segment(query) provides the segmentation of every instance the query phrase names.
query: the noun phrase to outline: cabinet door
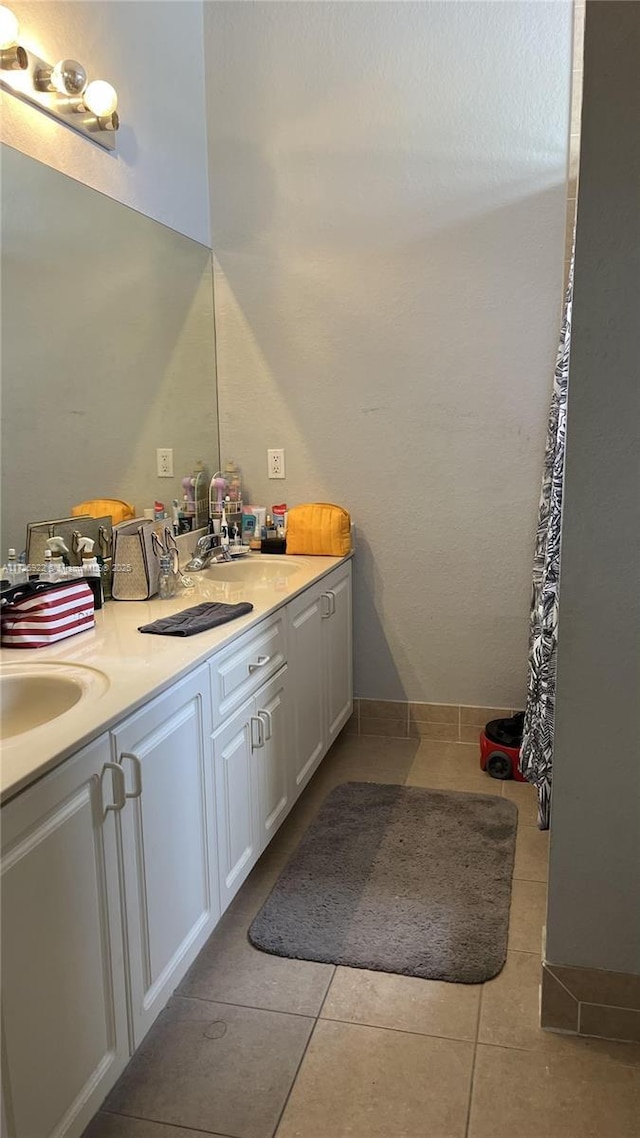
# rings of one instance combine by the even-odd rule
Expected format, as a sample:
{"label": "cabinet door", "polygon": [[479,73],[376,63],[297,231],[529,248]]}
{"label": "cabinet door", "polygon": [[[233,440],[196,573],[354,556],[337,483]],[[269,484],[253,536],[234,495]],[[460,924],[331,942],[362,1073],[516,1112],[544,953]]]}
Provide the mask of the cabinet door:
{"label": "cabinet door", "polygon": [[329,605],[319,588],[307,590],[291,602],[289,608],[289,646],[292,744],[291,749],[292,781],[292,794],[295,799],[311,777],[326,751],[325,706],[325,669],[322,644],[323,611],[329,612]]}
{"label": "cabinet door", "polygon": [[329,610],[327,618],[322,621],[326,690],[327,740],[328,746],[333,742],[351,714],[353,705],[352,649],[351,566],[349,562],[346,567],[335,570],[325,581]]}
{"label": "cabinet door", "polygon": [[287,700],[288,670],[286,666],[273,679],[263,686],[255,698],[255,713],[262,726],[258,733],[256,752],[258,776],[258,815],[260,831],[260,852],[266,847],[288,812],[290,804],[290,774],[289,751],[290,736]]}
{"label": "cabinet door", "polygon": [[257,761],[253,739],[257,743],[260,721],[256,722],[254,700],[250,699],[213,736],[221,910],[225,910],[259,856],[259,844],[257,796]]}
{"label": "cabinet door", "polygon": [[212,776],[209,754],[211,723],[207,666],[199,668],[118,727],[113,736],[117,761],[126,772],[129,800],[121,815],[124,883],[129,946],[133,1046],[137,1046],[214,927],[219,915]]}
{"label": "cabinet door", "polygon": [[103,736],[2,809],[2,950],[4,1055],[3,1083],[7,1138],[43,1138],[80,1135],[129,1059],[116,833],[113,790],[123,790],[121,774],[104,768],[110,757],[108,737]]}

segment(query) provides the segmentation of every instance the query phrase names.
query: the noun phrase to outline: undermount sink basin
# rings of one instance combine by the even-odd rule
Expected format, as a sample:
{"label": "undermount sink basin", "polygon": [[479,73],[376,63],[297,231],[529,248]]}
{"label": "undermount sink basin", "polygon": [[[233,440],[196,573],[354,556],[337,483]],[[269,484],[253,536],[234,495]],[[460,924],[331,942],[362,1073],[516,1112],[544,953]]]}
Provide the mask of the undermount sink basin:
{"label": "undermount sink basin", "polygon": [[257,554],[254,558],[250,556],[229,562],[223,562],[210,566],[207,572],[211,580],[227,583],[243,582],[248,583],[267,583],[290,577],[304,567],[303,563],[281,555],[273,556]]}
{"label": "undermount sink basin", "polygon": [[0,672],[0,733],[4,739],[9,739],[55,720],[86,698],[97,698],[109,687],[108,678],[95,669],[78,665],[67,665],[52,663],[6,665]]}

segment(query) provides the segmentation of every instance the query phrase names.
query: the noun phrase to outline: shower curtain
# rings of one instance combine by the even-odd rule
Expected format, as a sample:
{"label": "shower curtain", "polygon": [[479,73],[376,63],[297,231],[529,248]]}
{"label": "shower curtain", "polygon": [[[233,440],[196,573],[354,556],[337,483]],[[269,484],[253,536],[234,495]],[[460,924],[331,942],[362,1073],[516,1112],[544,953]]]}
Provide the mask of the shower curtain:
{"label": "shower curtain", "polygon": [[538,794],[538,824],[541,829],[549,828],[553,759],[559,586],[560,570],[560,547],[567,405],[573,287],[573,262],[572,258],[567,286],[561,334],[556,363],[546,444],[533,569],[533,585],[530,624],[528,686],[520,761],[520,769],[527,780],[536,786]]}

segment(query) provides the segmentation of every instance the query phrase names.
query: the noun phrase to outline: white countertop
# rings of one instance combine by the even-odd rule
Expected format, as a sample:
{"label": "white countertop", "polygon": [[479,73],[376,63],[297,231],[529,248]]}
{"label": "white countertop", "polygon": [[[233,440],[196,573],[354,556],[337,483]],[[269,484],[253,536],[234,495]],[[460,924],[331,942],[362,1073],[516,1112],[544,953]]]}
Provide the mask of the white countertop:
{"label": "white countertop", "polygon": [[[102,694],[87,697],[50,722],[3,741],[0,781],[0,799],[5,801],[154,696],[285,603],[348,558],[282,556],[278,559],[299,566],[293,574],[270,581],[223,583],[215,580],[216,568],[191,575],[196,587],[182,591],[169,601],[155,597],[146,602],[108,602],[96,615],[96,628],[67,639],[48,649],[1,649],[0,664],[25,667],[52,663],[96,670],[106,678]],[[140,633],[137,627],[205,601],[232,603],[250,601],[254,607],[252,612],[217,628],[189,637],[160,636]],[[256,553],[248,556],[255,561],[263,555]]]}

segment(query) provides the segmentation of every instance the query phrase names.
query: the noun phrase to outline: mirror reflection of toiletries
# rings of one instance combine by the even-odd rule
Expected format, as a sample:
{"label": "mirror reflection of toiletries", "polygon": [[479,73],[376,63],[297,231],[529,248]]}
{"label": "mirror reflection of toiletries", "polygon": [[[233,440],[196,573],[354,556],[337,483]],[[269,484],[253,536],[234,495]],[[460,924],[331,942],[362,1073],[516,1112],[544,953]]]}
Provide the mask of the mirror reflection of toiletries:
{"label": "mirror reflection of toiletries", "polygon": [[[73,505],[95,498],[121,498],[133,503],[139,515],[157,499],[164,502],[171,516],[171,498],[182,497],[182,479],[201,459],[211,471],[219,467],[211,249],[9,147],[2,146],[2,509],[0,547],[3,559],[9,546],[24,550],[27,522],[67,517]],[[156,448],[173,448],[174,478],[157,478]]]}

